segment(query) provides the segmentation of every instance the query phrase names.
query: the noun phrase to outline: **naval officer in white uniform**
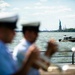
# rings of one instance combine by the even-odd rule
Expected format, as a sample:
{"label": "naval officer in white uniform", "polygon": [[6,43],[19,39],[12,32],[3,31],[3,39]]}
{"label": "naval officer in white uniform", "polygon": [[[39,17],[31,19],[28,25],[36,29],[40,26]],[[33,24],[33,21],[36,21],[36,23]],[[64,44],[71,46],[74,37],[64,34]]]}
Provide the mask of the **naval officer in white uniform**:
{"label": "naval officer in white uniform", "polygon": [[37,53],[33,51],[30,53],[27,59],[27,60],[24,61],[24,63],[20,69],[18,69],[17,63],[13,58],[9,50],[9,49],[6,44],[11,43],[15,35],[15,31],[18,18],[18,15],[17,14],[9,13],[3,12],[5,13],[0,13],[0,75],[27,75],[27,73],[29,70],[31,66],[35,60],[36,57],[34,57],[35,53],[37,56]]}

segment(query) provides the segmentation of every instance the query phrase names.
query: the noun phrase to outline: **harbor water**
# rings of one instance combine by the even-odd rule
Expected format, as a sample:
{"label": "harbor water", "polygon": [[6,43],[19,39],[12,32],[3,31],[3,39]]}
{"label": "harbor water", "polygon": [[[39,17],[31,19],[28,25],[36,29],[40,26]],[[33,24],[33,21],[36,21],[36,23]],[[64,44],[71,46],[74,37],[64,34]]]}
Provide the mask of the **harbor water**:
{"label": "harbor water", "polygon": [[[50,60],[51,62],[56,64],[57,63],[61,64],[62,62],[64,65],[64,61],[66,63],[71,63],[72,61],[72,56],[71,58],[72,54],[71,48],[74,47],[75,47],[75,42],[59,42],[59,39],[63,39],[64,35],[75,37],[75,32],[39,32],[39,35],[36,42],[36,45],[39,47],[40,51],[45,51],[46,49],[47,43],[49,39],[54,38],[57,42],[59,46],[59,51],[54,54]],[[11,45],[9,45],[10,48],[13,53],[13,51],[14,47],[18,44],[23,37],[22,33],[20,32],[16,32],[16,35]]]}

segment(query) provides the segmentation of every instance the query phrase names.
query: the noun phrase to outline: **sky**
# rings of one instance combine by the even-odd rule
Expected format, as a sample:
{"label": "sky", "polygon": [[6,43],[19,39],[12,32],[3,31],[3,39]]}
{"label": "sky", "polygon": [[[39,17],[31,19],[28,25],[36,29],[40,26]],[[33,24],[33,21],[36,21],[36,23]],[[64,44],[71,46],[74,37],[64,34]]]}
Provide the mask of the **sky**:
{"label": "sky", "polygon": [[33,22],[37,22],[39,21],[41,23],[40,30],[57,30],[59,27],[59,20],[61,20],[61,24],[63,29],[66,28],[75,28],[75,0],[0,0],[0,12],[13,12],[18,14],[19,16],[19,20],[17,25],[19,30],[20,29],[21,29],[22,26],[20,25],[23,23]]}

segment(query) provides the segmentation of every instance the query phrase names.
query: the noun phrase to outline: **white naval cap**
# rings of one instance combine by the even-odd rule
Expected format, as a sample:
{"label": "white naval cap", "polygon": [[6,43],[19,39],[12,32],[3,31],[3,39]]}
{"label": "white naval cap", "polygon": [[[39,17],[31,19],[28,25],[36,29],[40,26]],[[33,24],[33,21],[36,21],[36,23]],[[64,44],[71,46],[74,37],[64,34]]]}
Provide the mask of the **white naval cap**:
{"label": "white naval cap", "polygon": [[14,13],[9,13],[11,12],[7,13],[9,12],[1,12],[0,15],[0,26],[9,27],[7,28],[15,29],[16,28],[16,24],[18,19],[18,15]]}
{"label": "white naval cap", "polygon": [[1,12],[0,15],[0,22],[14,22],[18,19],[18,15],[15,13],[3,12]]}
{"label": "white naval cap", "polygon": [[26,23],[22,24],[22,28],[23,32],[27,30],[31,30],[39,32],[39,30],[40,22],[33,22],[29,23]]}
{"label": "white naval cap", "polygon": [[36,27],[40,26],[40,22],[32,22],[28,23],[25,23],[21,25],[25,27],[26,26],[32,26]]}

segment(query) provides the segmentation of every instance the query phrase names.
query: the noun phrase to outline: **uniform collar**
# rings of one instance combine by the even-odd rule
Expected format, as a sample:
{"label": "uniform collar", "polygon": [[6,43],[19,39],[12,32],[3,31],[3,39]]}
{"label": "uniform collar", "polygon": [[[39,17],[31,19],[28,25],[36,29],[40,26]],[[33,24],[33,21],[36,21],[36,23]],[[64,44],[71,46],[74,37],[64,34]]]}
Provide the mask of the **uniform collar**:
{"label": "uniform collar", "polygon": [[27,40],[24,38],[21,40],[19,41],[25,43],[26,43],[26,42],[31,45],[33,43],[31,43]]}
{"label": "uniform collar", "polygon": [[9,48],[8,48],[7,44],[6,44],[2,41],[0,39],[0,43],[1,47],[5,48],[6,51],[9,52]]}

